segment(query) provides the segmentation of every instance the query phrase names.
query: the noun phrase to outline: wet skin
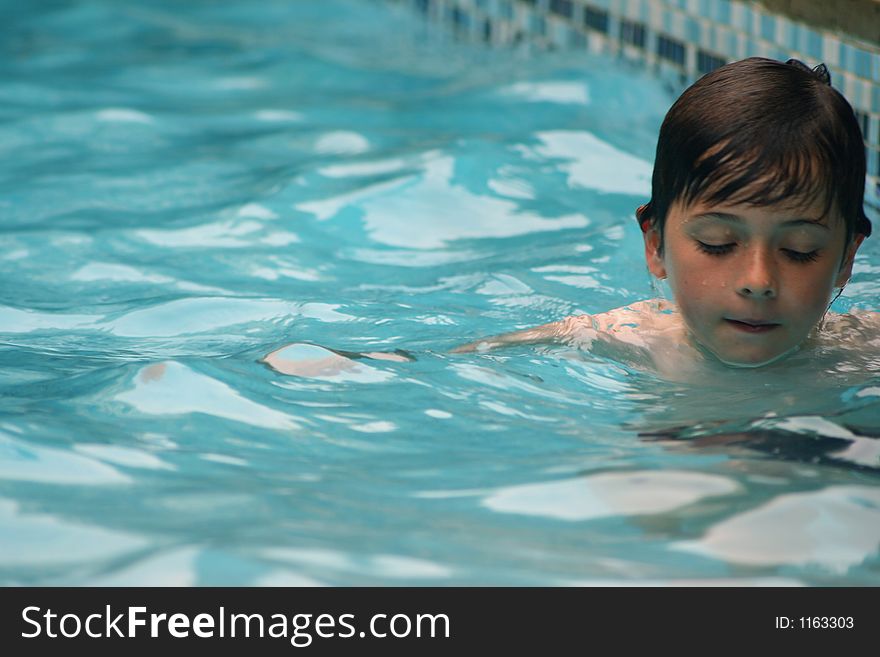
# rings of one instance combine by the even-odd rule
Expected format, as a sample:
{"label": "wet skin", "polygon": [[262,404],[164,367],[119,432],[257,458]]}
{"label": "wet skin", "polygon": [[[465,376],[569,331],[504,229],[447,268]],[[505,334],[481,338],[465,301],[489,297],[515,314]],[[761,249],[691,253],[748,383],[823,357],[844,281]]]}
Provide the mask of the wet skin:
{"label": "wet skin", "polygon": [[685,325],[695,344],[728,365],[754,367],[770,363],[799,347],[825,314],[835,287],[842,287],[850,277],[855,253],[862,239],[859,235],[847,245],[844,222],[835,216],[823,216],[821,203],[759,207],[746,204],[710,205],[698,202],[687,208],[678,202],[669,209],[664,229],[662,251],[656,228],[645,232],[645,255],[652,274],[668,281]]}

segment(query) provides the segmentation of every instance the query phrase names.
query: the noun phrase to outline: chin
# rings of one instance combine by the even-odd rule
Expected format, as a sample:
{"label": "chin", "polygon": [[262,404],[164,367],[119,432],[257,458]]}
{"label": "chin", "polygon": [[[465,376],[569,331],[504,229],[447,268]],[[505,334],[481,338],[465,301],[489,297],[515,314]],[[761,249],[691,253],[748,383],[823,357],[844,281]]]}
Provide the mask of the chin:
{"label": "chin", "polygon": [[795,345],[787,349],[760,349],[750,348],[731,349],[732,344],[722,341],[720,346],[728,348],[717,349],[716,345],[702,344],[698,339],[694,341],[706,355],[715,359],[728,367],[741,369],[750,368],[757,368],[769,365],[783,359],[799,349],[799,345]]}
{"label": "chin", "polygon": [[785,355],[782,355],[767,359],[752,361],[745,361],[726,359],[718,356],[718,360],[728,367],[742,369],[753,368],[757,368],[774,363]]}
{"label": "chin", "polygon": [[770,354],[758,354],[746,356],[738,355],[726,355],[713,352],[716,358],[725,365],[734,368],[757,368],[769,365],[783,359],[798,349],[797,345],[787,350],[774,355]]}
{"label": "chin", "polygon": [[694,345],[708,358],[717,360],[727,367],[743,369],[751,369],[763,367],[779,361],[799,350],[801,344],[797,343],[787,348],[782,345],[776,345],[776,349],[764,344],[764,350],[758,345],[743,345],[723,338],[702,342],[695,333],[690,333],[689,337]]}

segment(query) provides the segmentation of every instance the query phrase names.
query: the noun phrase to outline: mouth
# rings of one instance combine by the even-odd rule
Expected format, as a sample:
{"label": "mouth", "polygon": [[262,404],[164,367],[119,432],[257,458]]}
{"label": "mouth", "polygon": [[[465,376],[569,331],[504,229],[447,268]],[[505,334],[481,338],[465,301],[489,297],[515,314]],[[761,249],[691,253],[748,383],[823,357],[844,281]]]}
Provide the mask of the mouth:
{"label": "mouth", "polygon": [[781,326],[781,324],[764,320],[748,318],[746,319],[735,319],[725,318],[725,321],[731,326],[737,330],[748,333],[767,333]]}

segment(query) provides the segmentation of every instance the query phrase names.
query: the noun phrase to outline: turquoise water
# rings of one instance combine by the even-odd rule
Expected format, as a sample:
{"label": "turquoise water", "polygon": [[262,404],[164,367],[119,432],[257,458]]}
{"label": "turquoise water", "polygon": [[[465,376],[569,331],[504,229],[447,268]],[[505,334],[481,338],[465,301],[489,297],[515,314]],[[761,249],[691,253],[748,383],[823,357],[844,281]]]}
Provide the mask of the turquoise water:
{"label": "turquoise water", "polygon": [[[485,354],[448,354],[460,342],[652,297],[632,210],[646,200],[656,131],[676,93],[642,71],[583,54],[496,50],[459,42],[404,8],[376,1],[287,2],[104,2],[0,3],[0,185],[0,581],[4,584],[360,585],[710,583],[801,585],[880,584],[880,366],[852,376],[845,364],[772,381],[745,376],[694,385],[667,382],[626,365],[569,349],[522,347]],[[877,309],[880,256],[876,239],[866,242],[839,308]],[[259,360],[290,342],[295,359],[336,359],[306,376],[284,376]],[[317,345],[347,352],[404,351],[416,360],[342,359]]]}

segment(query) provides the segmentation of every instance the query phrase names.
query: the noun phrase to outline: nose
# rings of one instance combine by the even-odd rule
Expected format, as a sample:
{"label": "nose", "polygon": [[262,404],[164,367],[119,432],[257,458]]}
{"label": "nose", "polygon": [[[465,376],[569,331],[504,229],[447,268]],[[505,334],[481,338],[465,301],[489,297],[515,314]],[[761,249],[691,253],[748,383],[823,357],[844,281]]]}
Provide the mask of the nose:
{"label": "nose", "polygon": [[777,297],[778,287],[772,252],[766,249],[756,247],[749,255],[745,263],[745,268],[742,272],[738,287],[738,293],[746,297],[771,299]]}

